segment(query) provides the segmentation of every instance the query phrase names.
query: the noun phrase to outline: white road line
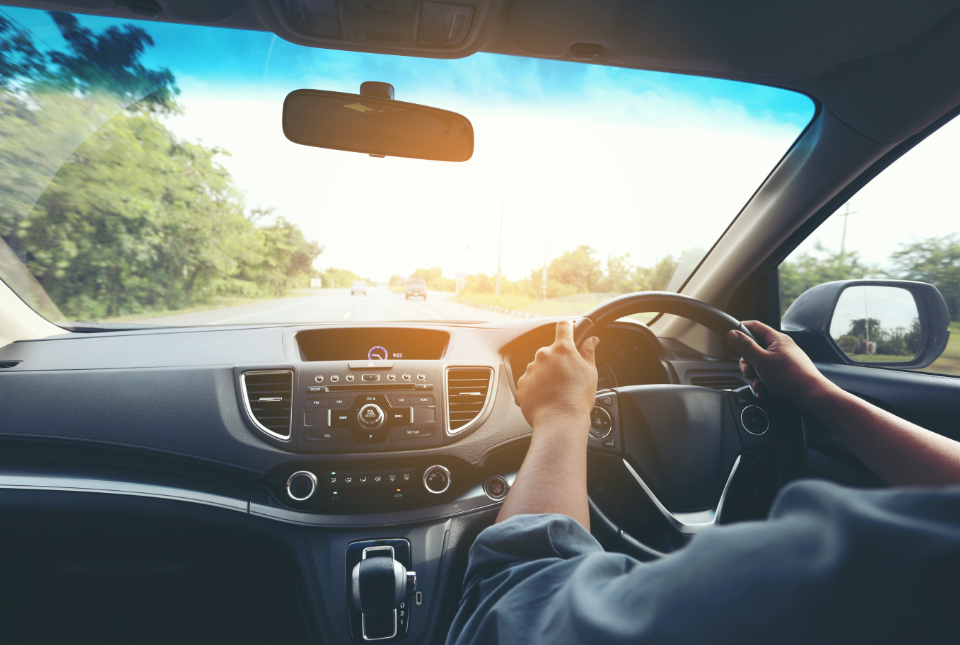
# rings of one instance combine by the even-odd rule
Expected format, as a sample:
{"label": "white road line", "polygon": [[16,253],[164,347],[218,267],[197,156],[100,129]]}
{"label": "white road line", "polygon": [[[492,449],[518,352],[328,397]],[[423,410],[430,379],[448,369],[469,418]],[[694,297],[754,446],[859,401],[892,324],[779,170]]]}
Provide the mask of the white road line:
{"label": "white road line", "polygon": [[411,302],[409,304],[417,308],[431,316],[435,319],[441,319],[441,316],[440,316],[425,308],[415,303]]}
{"label": "white road line", "polygon": [[275,307],[255,312],[220,320],[211,322],[205,324],[212,325],[216,325],[251,317],[253,316],[257,316],[278,311],[302,306],[307,303],[301,301],[282,307]]}

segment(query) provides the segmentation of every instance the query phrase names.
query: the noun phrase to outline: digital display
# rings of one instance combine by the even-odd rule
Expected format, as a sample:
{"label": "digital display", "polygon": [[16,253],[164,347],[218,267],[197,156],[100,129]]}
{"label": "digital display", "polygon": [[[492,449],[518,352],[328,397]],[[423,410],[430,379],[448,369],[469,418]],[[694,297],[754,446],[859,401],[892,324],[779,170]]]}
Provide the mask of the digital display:
{"label": "digital display", "polygon": [[301,331],[296,337],[302,360],[306,361],[379,360],[437,360],[441,358],[449,340],[449,333],[440,330],[391,328],[369,328],[355,329],[333,328]]}

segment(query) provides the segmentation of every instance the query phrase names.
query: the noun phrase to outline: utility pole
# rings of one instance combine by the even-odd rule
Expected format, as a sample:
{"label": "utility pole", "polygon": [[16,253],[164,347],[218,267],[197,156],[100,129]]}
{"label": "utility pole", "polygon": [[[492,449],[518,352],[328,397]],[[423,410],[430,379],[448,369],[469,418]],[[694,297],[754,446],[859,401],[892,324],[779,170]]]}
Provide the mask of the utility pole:
{"label": "utility pole", "polygon": [[501,184],[501,202],[500,227],[497,272],[495,286],[495,295],[500,296],[501,274],[502,244],[503,240],[504,207],[504,187],[502,182]]}
{"label": "utility pole", "polygon": [[845,253],[845,241],[847,229],[847,223],[849,215],[853,214],[857,214],[857,212],[850,212],[850,202],[845,203],[845,211],[841,215],[844,219],[841,242],[841,251],[840,249],[841,258]]}

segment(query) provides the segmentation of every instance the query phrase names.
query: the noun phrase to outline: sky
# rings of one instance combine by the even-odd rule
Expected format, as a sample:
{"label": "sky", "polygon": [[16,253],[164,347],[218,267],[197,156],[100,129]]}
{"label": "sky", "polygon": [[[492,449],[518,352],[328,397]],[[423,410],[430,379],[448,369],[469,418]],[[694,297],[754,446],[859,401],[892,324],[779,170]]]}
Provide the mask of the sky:
{"label": "sky", "polygon": [[[881,270],[890,269],[890,255],[907,244],[933,237],[939,237],[960,232],[960,185],[958,171],[960,164],[960,121],[956,120],[946,125],[909,151],[853,196],[848,206],[842,207],[799,247],[794,251],[794,255],[812,251],[818,240],[830,251],[858,252],[863,261]],[[844,219],[848,226],[844,237]],[[844,218],[844,212],[852,213]]]}
{"label": "sky", "polygon": [[[458,60],[438,60],[319,50],[293,45],[271,34],[136,21],[155,41],[142,58],[147,67],[171,69],[181,90],[182,113],[166,122],[178,136],[230,151],[220,159],[245,194],[248,207],[273,207],[325,248],[315,266],[347,268],[377,281],[411,273],[418,267],[442,266],[446,275],[497,271],[498,256],[505,276],[523,278],[544,262],[584,243],[595,248],[599,259],[630,253],[634,263],[650,266],[661,258],[712,245],[813,116],[814,104],[804,96],[776,89],[719,80],[571,63],[481,54]],[[462,113],[474,124],[476,150],[470,162],[450,163],[368,156],[299,146],[286,140],[281,131],[282,100],[291,90],[310,88],[356,93],[365,80],[387,81],[396,87],[396,98]],[[3,9],[50,49],[64,49],[64,42],[49,17],[41,11]],[[80,15],[81,23],[98,32],[118,21]]]}

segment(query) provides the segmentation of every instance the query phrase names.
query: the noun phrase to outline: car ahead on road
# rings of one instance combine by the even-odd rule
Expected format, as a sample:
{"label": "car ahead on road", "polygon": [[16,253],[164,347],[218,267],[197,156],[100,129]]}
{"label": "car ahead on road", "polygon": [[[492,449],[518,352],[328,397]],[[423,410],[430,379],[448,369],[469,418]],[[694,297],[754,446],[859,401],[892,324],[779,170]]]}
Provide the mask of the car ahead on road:
{"label": "car ahead on road", "polygon": [[409,299],[412,297],[421,297],[426,300],[427,296],[427,285],[424,279],[414,279],[406,281],[405,287],[405,298]]}
{"label": "car ahead on road", "polygon": [[351,285],[351,296],[358,294],[367,295],[367,282],[360,280],[358,281],[354,281]]}
{"label": "car ahead on road", "polygon": [[[945,334],[944,299],[923,282],[937,281],[953,318],[958,317],[956,186],[960,101],[960,22],[955,3],[837,0],[825,3],[603,0],[414,0],[395,4],[293,0],[135,0],[116,2],[0,0],[0,393],[1,643],[121,642],[443,643],[458,604],[470,544],[494,520],[533,435],[514,399],[517,381],[539,349],[554,340],[556,322],[613,302],[581,323],[595,325],[599,389],[586,450],[593,532],[604,547],[648,560],[668,557],[707,525],[762,520],[781,487],[800,476],[875,488],[883,483],[817,421],[773,399],[753,398],[721,333],[732,319],[759,319],[792,335],[833,383],[932,431],[960,438],[960,346]],[[318,260],[336,275],[369,275],[393,284],[420,269],[461,278],[466,301],[547,315],[484,323],[488,310],[441,304],[303,308],[276,295],[305,282]],[[454,160],[440,160],[431,146],[385,152],[374,145],[405,112],[417,116],[405,135],[445,136],[462,147]],[[352,585],[361,562],[390,556],[401,585],[361,592]],[[328,132],[300,100],[329,99],[345,127]],[[273,298],[272,322],[251,324],[239,296]],[[177,309],[224,308],[207,326],[178,326]],[[363,614],[367,597],[396,600],[396,609]],[[402,595],[403,569],[417,572],[414,595]],[[734,608],[763,606],[739,591]],[[405,295],[426,295],[425,285],[406,284]],[[723,420],[698,418],[702,410],[722,410]],[[895,275],[909,280],[860,280],[865,275]],[[333,134],[338,145],[305,147]],[[415,145],[420,136],[402,136],[393,145]],[[142,323],[146,311],[167,321]]]}

